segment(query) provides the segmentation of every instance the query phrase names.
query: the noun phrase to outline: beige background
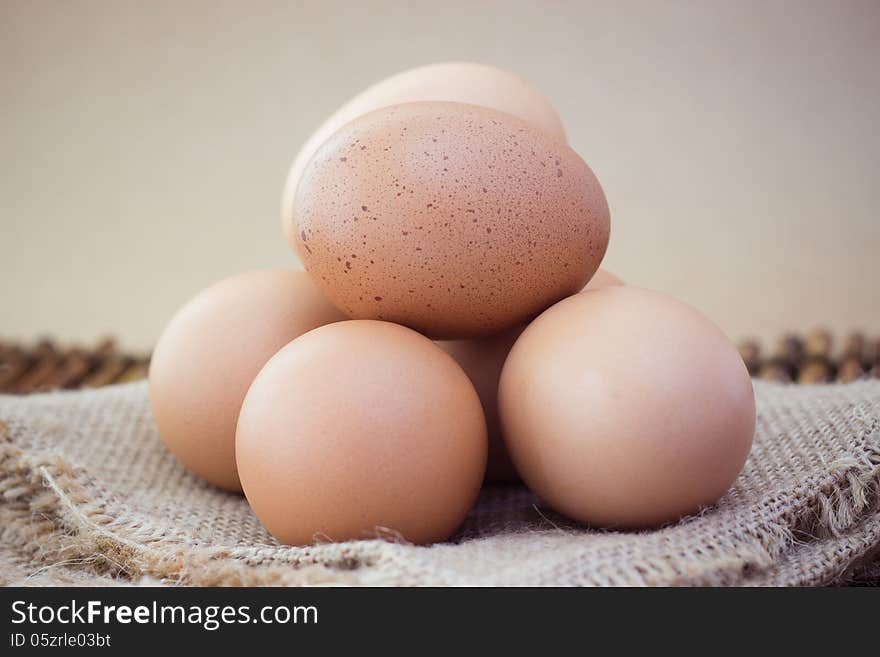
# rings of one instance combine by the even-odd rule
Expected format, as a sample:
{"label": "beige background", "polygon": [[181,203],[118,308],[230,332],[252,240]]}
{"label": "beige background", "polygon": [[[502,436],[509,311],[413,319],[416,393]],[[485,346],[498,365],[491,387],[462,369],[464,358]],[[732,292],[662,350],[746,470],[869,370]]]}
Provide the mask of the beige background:
{"label": "beige background", "polygon": [[770,339],[786,328],[860,327],[880,333],[880,127],[880,2],[330,2],[0,2],[0,338],[32,337],[49,332],[63,339],[89,341],[113,331],[130,347],[149,348],[176,307],[215,279],[243,270],[296,264],[280,235],[278,206],[286,170],[300,144],[325,116],[367,85],[399,70],[434,61],[473,60],[507,68],[534,82],[557,107],[575,149],[591,164],[604,186],[612,209],[612,241],[605,265],[629,281],[677,294],[714,318],[734,339],[753,334]]}

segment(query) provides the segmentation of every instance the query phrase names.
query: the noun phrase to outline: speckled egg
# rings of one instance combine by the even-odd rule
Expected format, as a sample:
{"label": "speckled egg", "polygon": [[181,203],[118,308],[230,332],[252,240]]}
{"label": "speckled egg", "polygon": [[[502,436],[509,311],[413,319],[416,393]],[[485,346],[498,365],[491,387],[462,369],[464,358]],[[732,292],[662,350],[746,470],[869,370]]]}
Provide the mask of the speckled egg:
{"label": "speckled egg", "polygon": [[609,211],[603,191],[591,169],[572,149],[521,119],[495,110],[461,103],[427,102],[398,105],[363,115],[340,129],[318,150],[304,171],[294,202],[295,249],[315,283],[335,305],[354,318],[390,320],[413,328],[435,338],[459,338],[492,334],[524,321],[553,303],[580,290],[594,274],[606,250],[610,231]]}
{"label": "speckled egg", "polygon": [[414,68],[393,75],[371,86],[357,95],[332,114],[304,143],[291,166],[285,185],[282,201],[282,226],[288,242],[292,244],[293,229],[292,212],[295,192],[303,170],[317,149],[338,129],[359,116],[380,108],[403,103],[427,101],[447,101],[460,102],[497,109],[528,121],[546,133],[564,142],[565,133],[558,115],[547,99],[536,89],[517,75],[491,66],[470,62],[442,62]]}

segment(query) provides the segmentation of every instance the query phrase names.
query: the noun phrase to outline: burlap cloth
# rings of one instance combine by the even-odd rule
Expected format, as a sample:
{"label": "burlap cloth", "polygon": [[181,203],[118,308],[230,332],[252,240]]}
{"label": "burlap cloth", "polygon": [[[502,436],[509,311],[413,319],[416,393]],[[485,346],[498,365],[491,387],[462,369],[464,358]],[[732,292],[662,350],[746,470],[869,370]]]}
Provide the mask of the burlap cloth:
{"label": "burlap cloth", "polygon": [[127,584],[256,585],[344,584],[377,585],[812,585],[872,580],[880,573],[880,381],[844,385],[788,386],[756,382],[758,409],[757,437],[748,463],[732,490],[713,508],[666,528],[642,533],[604,532],[576,526],[546,509],[522,487],[488,487],[452,542],[422,548],[387,539],[295,548],[280,546],[263,530],[242,497],[220,492],[190,476],[165,450],[152,423],[145,382],[95,390],[19,397],[0,396],[0,579],[7,585]]}

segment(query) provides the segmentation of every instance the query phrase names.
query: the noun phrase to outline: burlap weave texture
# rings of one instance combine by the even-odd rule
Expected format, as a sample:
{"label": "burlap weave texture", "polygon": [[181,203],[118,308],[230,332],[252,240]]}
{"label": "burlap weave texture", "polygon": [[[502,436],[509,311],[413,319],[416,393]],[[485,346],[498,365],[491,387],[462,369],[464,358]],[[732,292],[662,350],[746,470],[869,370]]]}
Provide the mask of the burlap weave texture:
{"label": "burlap weave texture", "polygon": [[551,512],[521,486],[487,487],[456,537],[450,542],[430,547],[411,546],[378,528],[380,539],[298,548],[279,546],[261,527],[242,497],[217,491],[188,474],[163,447],[151,419],[145,382],[88,391],[0,398],[0,580],[5,584],[89,584],[286,585],[329,584],[378,585],[815,585],[876,578],[880,537],[880,381],[868,381],[845,385],[787,386],[757,382],[758,420],[756,440],[745,469],[730,492],[715,506],[673,525],[650,532],[605,532],[578,526]]}

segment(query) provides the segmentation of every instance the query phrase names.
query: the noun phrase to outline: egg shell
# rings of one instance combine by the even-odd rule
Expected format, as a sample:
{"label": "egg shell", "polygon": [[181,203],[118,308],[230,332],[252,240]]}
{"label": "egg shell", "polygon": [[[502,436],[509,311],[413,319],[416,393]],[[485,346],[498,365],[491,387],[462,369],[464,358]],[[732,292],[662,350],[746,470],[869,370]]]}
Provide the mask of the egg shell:
{"label": "egg shell", "polygon": [[531,123],[549,135],[564,142],[565,138],[564,130],[556,111],[542,94],[516,75],[490,66],[466,62],[444,62],[418,67],[394,75],[368,88],[350,100],[326,120],[309,138],[299,151],[289,171],[282,199],[282,225],[288,241],[292,246],[293,227],[292,211],[296,188],[304,168],[315,152],[335,131],[355,118],[380,108],[403,103],[425,101],[443,101],[460,102],[492,108],[511,114]]}
{"label": "egg shell", "polygon": [[485,478],[486,483],[505,483],[518,481],[518,477],[503,442],[497,407],[497,393],[500,374],[505,360],[512,346],[525,327],[517,326],[498,335],[484,338],[446,341],[438,341],[437,345],[456,360],[472,382],[480,398],[487,424],[489,450]]}
{"label": "egg shell", "polygon": [[[483,338],[445,341],[437,341],[438,346],[451,355],[467,374],[480,397],[487,423],[489,450],[485,479],[486,483],[515,483],[519,478],[507,452],[503,439],[497,405],[498,386],[502,368],[511,348],[526,326],[521,324],[500,334]],[[612,285],[623,285],[622,280],[612,273],[600,268],[584,289],[598,289]]]}
{"label": "egg shell", "polygon": [[461,524],[478,493],[486,462],[486,426],[479,400],[467,376],[451,358],[422,335],[396,324],[364,320],[343,322],[319,328],[296,339],[275,355],[258,375],[247,394],[239,419],[236,442],[237,462],[245,494],[261,523],[283,544],[304,545],[319,541],[341,541],[393,535],[418,544],[446,540]]}
{"label": "egg shell", "polygon": [[583,289],[582,291],[597,290],[605,287],[625,285],[624,281],[611,272],[603,268],[599,268]]}
{"label": "egg shell", "polygon": [[433,102],[398,105],[362,116],[336,132],[316,153],[301,178],[295,203],[297,253],[318,287],[349,317],[395,321],[438,339],[472,337],[496,333],[527,320],[554,302],[580,290],[594,274],[606,250],[610,233],[609,211],[602,189],[589,167],[571,149],[515,117],[473,105]]}
{"label": "egg shell", "polygon": [[261,368],[282,346],[310,329],[346,318],[320,294],[305,272],[288,270],[266,270],[246,273],[223,280],[201,292],[176,313],[160,337],[151,360],[149,372],[149,389],[153,416],[162,439],[173,454],[195,474],[222,488],[233,491],[241,491],[235,463],[234,444],[238,414],[248,388]]}
{"label": "egg shell", "polygon": [[499,386],[499,408],[507,449],[525,483],[553,508],[577,521],[610,528],[644,528],[675,520],[714,503],[732,484],[747,458],[755,431],[755,403],[751,380],[736,349],[716,326],[694,309],[666,295],[634,287],[618,286],[577,294],[548,309],[523,331],[506,360]]}

